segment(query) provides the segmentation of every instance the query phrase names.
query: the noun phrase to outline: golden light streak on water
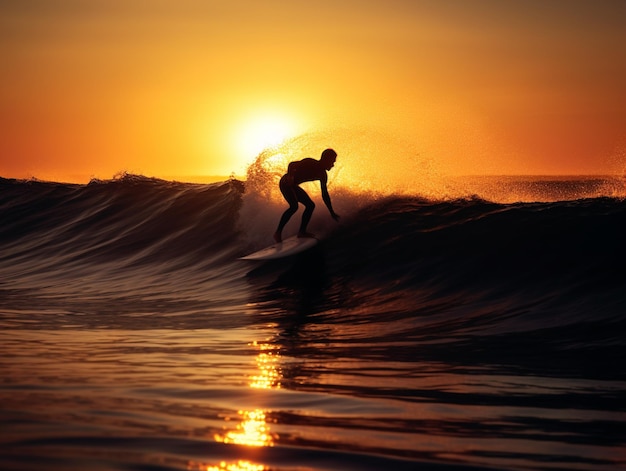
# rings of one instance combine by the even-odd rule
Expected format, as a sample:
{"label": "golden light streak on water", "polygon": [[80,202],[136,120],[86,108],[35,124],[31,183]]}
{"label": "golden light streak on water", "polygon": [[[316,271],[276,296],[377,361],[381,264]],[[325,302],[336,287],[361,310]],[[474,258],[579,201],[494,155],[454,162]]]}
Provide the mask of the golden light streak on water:
{"label": "golden light streak on water", "polygon": [[269,469],[265,465],[252,463],[252,462],[244,460],[240,460],[232,463],[228,463],[224,461],[220,462],[219,465],[206,465],[190,462],[187,468],[188,470],[199,471],[264,471]]}
{"label": "golden light streak on water", "polygon": [[242,418],[241,422],[237,425],[235,430],[229,431],[222,435],[216,434],[214,438],[216,441],[227,444],[233,444],[259,447],[266,446],[273,446],[274,440],[266,421],[266,412],[261,409],[256,409],[249,411],[242,410],[238,412]]}
{"label": "golden light streak on water", "polygon": [[259,370],[259,374],[251,376],[249,385],[253,388],[266,389],[277,389],[281,387],[280,381],[281,377],[279,366],[279,362],[280,356],[277,347],[273,345],[265,343],[258,343],[254,341],[251,346],[259,347],[260,351],[256,358],[257,366]]}
{"label": "golden light streak on water", "polygon": [[[267,410],[257,409],[238,411],[240,421],[234,430],[229,430],[222,434],[217,434],[213,437],[218,443],[244,445],[254,447],[264,447],[273,446],[276,435],[271,434],[267,421]],[[260,350],[255,359],[259,374],[250,376],[249,386],[254,389],[280,389],[281,372],[279,366],[280,357],[277,347],[268,343],[261,343],[254,341],[250,345]],[[234,463],[228,463],[223,461],[218,465],[213,465],[192,469],[198,469],[202,471],[263,471],[269,469],[265,465],[252,463],[245,460],[240,460]]]}

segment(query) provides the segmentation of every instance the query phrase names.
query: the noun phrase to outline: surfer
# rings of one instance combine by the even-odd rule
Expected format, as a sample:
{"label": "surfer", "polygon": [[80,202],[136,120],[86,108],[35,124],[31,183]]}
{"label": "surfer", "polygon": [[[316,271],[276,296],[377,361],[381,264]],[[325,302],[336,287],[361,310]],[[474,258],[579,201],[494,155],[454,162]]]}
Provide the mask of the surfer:
{"label": "surfer", "polygon": [[290,163],[286,174],[280,179],[279,188],[285,199],[289,203],[289,207],[283,214],[273,237],[277,243],[282,242],[282,230],[293,215],[298,209],[298,203],[302,203],[305,207],[297,237],[314,237],[314,235],[307,232],[307,226],[311,218],[315,205],[309,196],[299,185],[304,182],[320,180],[322,198],[330,212],[332,218],[336,221],[340,218],[333,210],[327,187],[327,173],[335,164],[337,153],[332,149],[327,149],[322,152],[320,160],[308,158]]}

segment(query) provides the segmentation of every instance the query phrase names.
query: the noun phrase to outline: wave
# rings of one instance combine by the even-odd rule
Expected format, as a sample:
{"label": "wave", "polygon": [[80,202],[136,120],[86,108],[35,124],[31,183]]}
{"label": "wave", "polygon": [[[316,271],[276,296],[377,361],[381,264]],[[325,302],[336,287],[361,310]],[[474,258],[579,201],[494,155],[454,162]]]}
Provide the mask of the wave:
{"label": "wave", "polygon": [[[335,282],[352,288],[349,296],[355,320],[388,318],[403,319],[403,338],[425,341],[431,338],[457,340],[479,337],[486,340],[481,345],[487,352],[488,338],[519,346],[519,358],[527,358],[529,349],[539,350],[544,347],[571,348],[575,342],[605,347],[624,344],[620,337],[626,328],[626,275],[624,271],[626,255],[621,228],[626,227],[626,205],[624,201],[605,198],[565,202],[503,205],[477,200],[460,200],[436,203],[425,200],[405,198],[390,198],[367,207],[357,214],[351,224],[338,231],[330,241],[331,253],[326,258],[333,272],[340,273]],[[535,345],[540,338],[544,346]]]}
{"label": "wave", "polygon": [[[276,202],[246,193],[246,183],[234,179],[210,184],[195,184],[171,182],[132,174],[108,181],[93,180],[87,185],[0,179],[0,212],[3,222],[0,233],[5,260],[22,255],[49,257],[67,261],[106,262],[115,257],[131,264],[145,264],[174,260],[192,265],[200,258],[209,256],[211,263],[229,261],[234,253],[247,248],[245,244],[261,244],[269,241],[269,234],[283,208],[282,202]],[[448,262],[473,256],[485,263],[513,266],[540,255],[545,270],[551,255],[561,254],[561,260],[552,260],[553,268],[566,267],[568,262],[585,256],[594,265],[594,252],[619,246],[619,224],[623,217],[624,201],[620,198],[602,197],[538,203],[493,203],[477,197],[437,200],[408,196],[356,195],[339,189],[334,197],[346,215],[336,238],[346,233],[363,241],[363,245],[392,258],[390,248],[400,247],[400,251],[422,256],[426,253],[444,255]],[[313,222],[328,233],[332,227],[323,220],[325,208],[321,208]],[[562,191],[563,181],[556,181],[554,191]],[[586,182],[584,186],[596,188],[598,184]],[[256,217],[257,221],[246,227],[246,222]],[[267,222],[267,227],[260,226],[259,219]],[[549,182],[532,184],[546,187]]]}
{"label": "wave", "polygon": [[[530,314],[518,315],[524,310],[545,318],[542,325],[550,324],[549,316],[557,316],[557,325],[589,321],[590,312],[599,319],[624,319],[626,310],[625,250],[622,231],[626,224],[626,202],[620,198],[605,197],[541,203],[495,203],[475,198],[436,201],[418,197],[357,195],[337,191],[336,208],[344,216],[338,226],[319,208],[310,227],[325,236],[322,245],[309,255],[316,259],[293,259],[283,286],[286,293],[301,283],[323,291],[323,300],[308,309],[331,310],[339,304],[347,314],[358,311],[359,315],[401,312],[407,317],[448,312],[455,306],[490,306],[490,315],[502,314],[497,326],[503,330],[508,318],[514,319],[507,329],[520,331]],[[274,275],[271,264],[260,267],[248,266],[236,258],[269,242],[272,231],[283,205],[249,195],[245,183],[234,179],[212,184],[188,184],[128,175],[112,180],[82,185],[0,179],[0,274],[5,291],[14,286],[51,289],[51,283],[81,292],[80,296],[123,296],[130,303],[141,291],[141,298],[169,296],[174,310],[181,299],[217,302],[223,307],[240,295],[239,279],[247,272],[250,283],[258,287],[260,301],[288,302],[276,290],[276,281],[263,278],[264,269]]]}
{"label": "wave", "polygon": [[166,261],[186,266],[193,265],[199,256],[211,263],[229,257],[228,247],[233,235],[243,184],[235,180],[207,185],[186,184],[130,175],[108,181],[95,180],[86,185],[80,185],[31,181],[1,180],[0,211],[4,222],[0,230],[0,240],[4,247],[3,260],[27,259],[31,261],[52,259],[54,264],[123,262],[127,266],[159,263]]}

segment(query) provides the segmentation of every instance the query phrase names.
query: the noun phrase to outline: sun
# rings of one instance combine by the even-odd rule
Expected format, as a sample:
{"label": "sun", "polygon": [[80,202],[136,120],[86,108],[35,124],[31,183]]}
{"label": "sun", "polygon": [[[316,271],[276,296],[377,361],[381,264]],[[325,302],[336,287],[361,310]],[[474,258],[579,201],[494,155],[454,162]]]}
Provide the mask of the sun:
{"label": "sun", "polygon": [[275,113],[259,113],[250,116],[242,120],[235,133],[234,138],[236,148],[238,153],[243,160],[250,161],[267,149],[277,146],[287,139],[294,136],[297,132],[299,127],[295,119],[291,118],[286,115]]}

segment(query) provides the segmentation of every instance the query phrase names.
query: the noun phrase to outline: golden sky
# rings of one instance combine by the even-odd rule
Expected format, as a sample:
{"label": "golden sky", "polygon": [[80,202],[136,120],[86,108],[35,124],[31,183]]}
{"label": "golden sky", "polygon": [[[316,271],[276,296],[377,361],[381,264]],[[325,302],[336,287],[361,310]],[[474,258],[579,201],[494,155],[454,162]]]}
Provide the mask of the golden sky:
{"label": "golden sky", "polygon": [[[306,133],[326,132],[341,158],[347,130],[409,143],[410,148],[450,173],[590,174],[624,172],[626,139],[626,1],[534,0],[315,0],[220,0],[24,0],[0,3],[0,52],[3,58],[0,79],[0,176],[87,182],[91,177],[108,178],[121,171],[160,177],[242,174],[264,147]],[[383,166],[399,150],[378,146]]]}

